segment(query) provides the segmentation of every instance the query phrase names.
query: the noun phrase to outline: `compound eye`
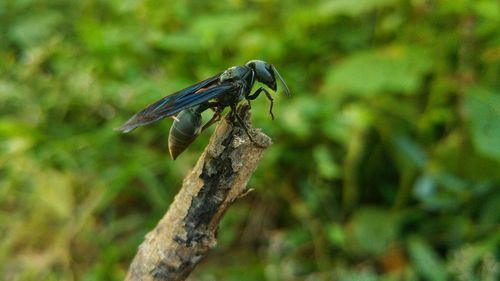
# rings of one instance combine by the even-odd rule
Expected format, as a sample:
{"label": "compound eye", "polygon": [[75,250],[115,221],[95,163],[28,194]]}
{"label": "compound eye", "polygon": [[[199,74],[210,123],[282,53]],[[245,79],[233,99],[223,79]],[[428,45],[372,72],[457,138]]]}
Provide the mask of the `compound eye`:
{"label": "compound eye", "polygon": [[274,77],[274,73],[270,65],[267,64],[261,68],[259,72],[262,82],[266,83],[270,83],[275,80]]}
{"label": "compound eye", "polygon": [[266,66],[265,68],[269,76],[273,76],[274,71],[273,70],[271,66],[270,65],[266,65]]}

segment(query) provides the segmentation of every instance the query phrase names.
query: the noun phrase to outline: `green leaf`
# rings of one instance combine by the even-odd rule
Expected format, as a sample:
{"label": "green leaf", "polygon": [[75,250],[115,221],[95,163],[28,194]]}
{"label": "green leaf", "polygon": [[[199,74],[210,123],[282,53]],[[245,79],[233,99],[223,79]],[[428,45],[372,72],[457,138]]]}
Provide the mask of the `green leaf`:
{"label": "green leaf", "polygon": [[27,17],[20,18],[19,22],[14,23],[9,32],[10,37],[16,42],[24,46],[29,47],[36,45],[47,39],[51,35],[56,33],[56,27],[63,19],[62,15],[56,12],[50,11],[41,13],[27,14]]}
{"label": "green leaf", "polygon": [[469,89],[466,93],[464,101],[464,105],[466,112],[467,123],[470,129],[474,145],[478,152],[485,156],[500,160],[500,127],[497,125],[500,124],[500,95],[485,88],[474,87]]}
{"label": "green leaf", "polygon": [[252,12],[241,13],[221,14],[197,18],[191,25],[190,32],[199,36],[215,44],[221,42],[217,42],[216,39],[233,40],[258,18],[256,14]]}
{"label": "green leaf", "polygon": [[282,122],[283,128],[295,135],[304,138],[314,133],[311,129],[311,124],[313,119],[317,117],[321,112],[323,104],[317,100],[309,99],[303,96],[289,101],[286,107],[283,111],[282,115],[279,119],[279,122]]}
{"label": "green leaf", "polygon": [[392,140],[392,142],[403,162],[417,167],[421,169],[424,167],[427,162],[427,157],[425,153],[422,148],[412,139],[408,136],[404,135],[395,135]]}
{"label": "green leaf", "polygon": [[335,161],[332,156],[331,150],[324,146],[320,146],[315,148],[313,153],[315,161],[319,175],[327,179],[332,179],[340,177],[340,168]]}
{"label": "green leaf", "polygon": [[330,16],[342,14],[354,16],[362,14],[381,7],[388,6],[395,3],[397,0],[358,0],[354,1],[350,0],[336,0],[332,1],[326,1],[319,6],[318,13],[324,16]]}
{"label": "green leaf", "polygon": [[346,239],[347,238],[344,230],[340,225],[336,224],[327,224],[325,230],[327,234],[328,239],[332,244],[337,245],[342,245],[345,243]]}
{"label": "green leaf", "polygon": [[500,213],[498,210],[498,206],[500,206],[500,194],[496,194],[496,195],[491,196],[485,200],[481,209],[480,218],[480,223],[484,225],[500,225]]}
{"label": "green leaf", "polygon": [[202,43],[199,37],[192,34],[183,32],[167,34],[163,34],[159,32],[157,32],[150,35],[148,39],[151,44],[158,48],[165,50],[183,52],[195,52],[200,51],[203,47]]}
{"label": "green leaf", "polygon": [[342,281],[375,281],[379,280],[376,274],[372,272],[366,271],[368,272],[362,272],[364,271],[358,272],[353,270],[353,271],[346,272],[341,274],[339,280]]}
{"label": "green leaf", "polygon": [[409,240],[409,252],[413,265],[418,272],[428,280],[436,281],[447,280],[447,273],[445,269],[445,266],[439,257],[427,243],[423,240],[419,238],[414,238]]}
{"label": "green leaf", "polygon": [[374,208],[365,208],[356,213],[349,224],[350,235],[349,236],[350,242],[352,242],[355,249],[362,253],[366,253],[374,255],[379,255],[383,254],[391,242],[396,238],[398,230],[398,224],[396,218],[391,213],[386,210]]}
{"label": "green leaf", "polygon": [[384,91],[408,93],[414,92],[421,86],[423,75],[429,71],[431,66],[430,59],[426,52],[416,48],[402,47],[392,47],[387,49],[358,53],[349,57],[332,68],[327,74],[325,91],[329,93],[346,92],[356,95],[373,95]]}

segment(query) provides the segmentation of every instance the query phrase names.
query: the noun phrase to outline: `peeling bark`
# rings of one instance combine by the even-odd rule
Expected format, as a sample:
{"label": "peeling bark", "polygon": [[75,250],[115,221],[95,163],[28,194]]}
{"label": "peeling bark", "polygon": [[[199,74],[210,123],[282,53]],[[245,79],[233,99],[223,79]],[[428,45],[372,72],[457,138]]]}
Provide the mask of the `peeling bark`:
{"label": "peeling bark", "polygon": [[[247,182],[255,170],[265,150],[271,143],[270,138],[258,130],[250,129],[253,138],[259,145],[251,142],[242,128],[238,126],[232,118],[226,116],[217,127],[208,145],[195,166],[184,179],[182,187],[176,196],[168,211],[153,230],[147,234],[130,266],[126,280],[184,280],[210,249],[216,246],[216,233],[218,225],[225,212],[237,198],[245,194]],[[247,106],[241,106],[240,115],[248,122],[250,114]]]}

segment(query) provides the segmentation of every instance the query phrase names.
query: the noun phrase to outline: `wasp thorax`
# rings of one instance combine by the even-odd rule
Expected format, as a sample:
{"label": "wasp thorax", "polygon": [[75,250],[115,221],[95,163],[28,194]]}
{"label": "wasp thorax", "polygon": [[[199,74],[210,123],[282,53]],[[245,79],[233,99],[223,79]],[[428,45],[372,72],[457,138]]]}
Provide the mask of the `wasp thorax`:
{"label": "wasp thorax", "polygon": [[240,66],[233,66],[225,71],[220,75],[219,80],[221,82],[232,81],[240,79],[242,79],[247,72],[249,70],[245,68]]}

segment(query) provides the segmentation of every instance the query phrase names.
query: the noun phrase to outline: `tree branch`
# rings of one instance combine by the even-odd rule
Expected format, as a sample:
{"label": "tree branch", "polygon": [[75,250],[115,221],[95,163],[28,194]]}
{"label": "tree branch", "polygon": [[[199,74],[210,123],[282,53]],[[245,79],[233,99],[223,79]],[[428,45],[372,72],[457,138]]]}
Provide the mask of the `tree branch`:
{"label": "tree branch", "polygon": [[[181,189],[176,196],[168,211],[153,230],[147,234],[130,266],[126,279],[130,281],[143,280],[184,280],[210,249],[216,246],[216,233],[218,225],[225,212],[235,200],[244,194],[248,180],[255,170],[265,150],[271,143],[270,138],[256,129],[251,129],[252,136],[259,145],[252,143],[244,132],[230,117],[226,116],[217,127],[207,147],[199,159],[195,167],[185,178]],[[241,106],[240,115],[248,122],[250,114],[247,106]]]}

